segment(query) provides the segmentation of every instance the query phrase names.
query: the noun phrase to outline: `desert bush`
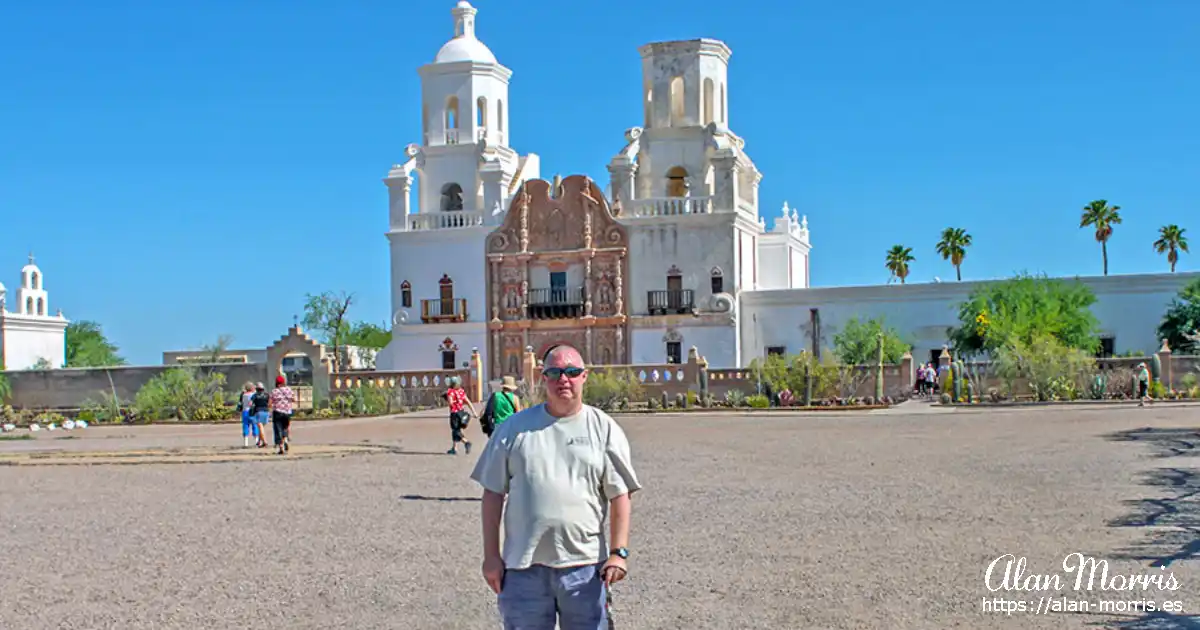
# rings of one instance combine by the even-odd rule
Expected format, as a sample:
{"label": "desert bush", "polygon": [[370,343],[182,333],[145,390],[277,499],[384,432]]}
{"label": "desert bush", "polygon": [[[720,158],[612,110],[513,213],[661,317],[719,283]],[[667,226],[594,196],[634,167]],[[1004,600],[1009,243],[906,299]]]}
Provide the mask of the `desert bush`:
{"label": "desert bush", "polygon": [[1050,334],[1037,334],[1029,341],[1013,338],[997,352],[997,373],[1009,383],[1021,378],[1026,380],[1036,399],[1040,401],[1074,399],[1083,388],[1094,367],[1094,359],[1084,351],[1068,347]]}
{"label": "desert bush", "polygon": [[724,401],[732,407],[741,407],[746,405],[747,396],[741,389],[731,389],[726,392],[724,396]]}
{"label": "desert bush", "polygon": [[617,370],[611,372],[607,371],[593,372],[589,374],[584,387],[583,397],[586,404],[607,410],[615,409],[617,402],[623,399],[639,400],[643,397],[643,387],[631,370]]}
{"label": "desert bush", "polygon": [[1153,381],[1150,385],[1148,394],[1155,399],[1164,399],[1168,397],[1168,390],[1165,384],[1160,381]]}
{"label": "desert bush", "polygon": [[140,418],[146,420],[161,420],[173,417],[184,421],[197,420],[212,420],[228,418],[231,413],[225,404],[225,398],[222,388],[225,382],[225,375],[214,372],[203,372],[194,367],[177,367],[166,371],[147,382],[137,393],[134,401]]}
{"label": "desert bush", "polygon": [[54,424],[61,427],[62,423],[68,419],[61,414],[54,412],[41,412],[34,417],[32,421],[45,427]]}
{"label": "desert bush", "polygon": [[770,401],[765,395],[759,394],[755,394],[750,396],[746,397],[746,404],[752,408],[768,408],[770,405]]}
{"label": "desert bush", "polygon": [[1181,381],[1180,379],[1181,388],[1186,391],[1190,391],[1198,386],[1200,380],[1197,376],[1197,374],[1190,372],[1182,376]]}

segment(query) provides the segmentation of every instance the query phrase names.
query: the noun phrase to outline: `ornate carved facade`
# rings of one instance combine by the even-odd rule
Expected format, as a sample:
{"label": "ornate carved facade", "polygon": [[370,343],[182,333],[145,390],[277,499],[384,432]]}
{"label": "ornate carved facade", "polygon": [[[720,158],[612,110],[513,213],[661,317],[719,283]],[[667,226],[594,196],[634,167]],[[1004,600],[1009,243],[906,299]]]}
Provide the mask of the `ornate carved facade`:
{"label": "ornate carved facade", "polygon": [[495,379],[505,375],[520,376],[522,350],[529,345],[539,356],[552,344],[569,343],[579,348],[588,364],[621,364],[629,362],[630,344],[627,315],[628,241],[627,229],[616,221],[599,187],[586,176],[574,175],[554,184],[543,180],[526,181],[514,197],[503,224],[487,238],[490,378]]}

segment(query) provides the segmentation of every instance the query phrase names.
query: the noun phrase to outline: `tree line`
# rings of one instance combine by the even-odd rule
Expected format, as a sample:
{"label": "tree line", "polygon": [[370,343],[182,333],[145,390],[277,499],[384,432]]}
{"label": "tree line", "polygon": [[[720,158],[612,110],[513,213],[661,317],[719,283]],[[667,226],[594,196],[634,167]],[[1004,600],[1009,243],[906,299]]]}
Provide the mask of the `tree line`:
{"label": "tree line", "polygon": [[[359,362],[373,368],[373,352],[385,347],[391,338],[391,329],[368,321],[351,319],[349,312],[355,301],[355,296],[349,293],[328,291],[318,294],[306,294],[300,323],[322,343],[330,347],[339,368],[351,362],[347,348],[357,348]],[[106,337],[99,323],[89,320],[79,320],[69,323],[66,329],[65,364],[61,367],[72,368],[108,367],[128,365],[127,360],[121,356],[119,348]],[[212,363],[220,363],[222,355],[231,347],[233,336],[221,334],[215,341],[201,345],[201,349]],[[34,369],[51,369],[56,368],[43,359]]]}
{"label": "tree line", "polygon": [[[1110,205],[1107,200],[1095,200],[1085,205],[1081,212],[1080,228],[1093,228],[1095,240],[1101,245],[1103,275],[1108,276],[1107,243],[1113,235],[1115,226],[1121,224],[1120,206]],[[957,280],[962,281],[961,266],[973,241],[973,237],[962,228],[946,227],[935,247],[936,253],[944,260],[948,260],[955,268]],[[1180,252],[1189,253],[1188,243],[1184,229],[1175,224],[1160,226],[1157,240],[1151,245],[1157,253],[1166,255],[1171,273],[1175,272]],[[885,267],[890,272],[889,283],[897,280],[903,285],[910,273],[911,264],[916,261],[912,248],[898,243],[886,252]]]}

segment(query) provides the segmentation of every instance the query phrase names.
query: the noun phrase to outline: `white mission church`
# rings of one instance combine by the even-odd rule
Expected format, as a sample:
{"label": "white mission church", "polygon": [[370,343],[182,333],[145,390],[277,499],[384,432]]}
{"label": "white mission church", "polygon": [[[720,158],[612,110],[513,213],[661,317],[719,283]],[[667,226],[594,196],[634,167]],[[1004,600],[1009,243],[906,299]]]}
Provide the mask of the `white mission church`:
{"label": "white mission church", "polygon": [[[389,189],[393,341],[376,357],[379,370],[409,370],[463,367],[473,349],[479,349],[490,380],[517,371],[519,353],[527,346],[540,353],[547,345],[567,341],[582,347],[590,363],[653,364],[686,360],[687,349],[696,345],[714,368],[740,367],[767,353],[827,349],[847,319],[882,316],[912,343],[917,360],[931,360],[947,342],[946,330],[957,323],[957,306],[979,282],[809,288],[811,237],[807,219],[785,205],[769,228],[759,214],[758,189],[762,176],[730,124],[726,86],[731,50],[723,43],[709,38],[642,45],[643,126],[626,130],[624,144],[611,160],[605,190],[578,175],[553,184],[541,180],[539,157],[512,149],[507,106],[511,71],[476,36],[476,9],[463,0],[452,9],[454,34],[429,64],[421,66],[423,142],[407,146],[405,162],[393,166],[384,181]],[[1081,278],[1099,297],[1094,307],[1108,351],[1154,351],[1159,346],[1154,330],[1172,296],[1198,273]],[[419,197],[410,194],[415,177],[419,180]]]}
{"label": "white mission church", "polygon": [[47,292],[44,287],[44,275],[30,254],[28,263],[20,270],[20,283],[14,296],[9,294],[5,286],[0,282],[0,370],[23,370],[41,366],[60,368],[65,364],[65,332],[68,322],[59,311],[51,314]]}

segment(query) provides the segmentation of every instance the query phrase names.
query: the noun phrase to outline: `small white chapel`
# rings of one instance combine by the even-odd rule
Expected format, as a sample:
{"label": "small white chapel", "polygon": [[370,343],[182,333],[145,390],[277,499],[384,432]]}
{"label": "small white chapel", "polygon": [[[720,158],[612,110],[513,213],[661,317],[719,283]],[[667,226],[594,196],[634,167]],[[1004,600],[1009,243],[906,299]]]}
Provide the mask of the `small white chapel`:
{"label": "small white chapel", "polygon": [[44,276],[31,253],[28,262],[20,271],[20,282],[14,299],[10,302],[6,287],[0,282],[0,370],[24,370],[42,366],[50,368],[62,368],[66,360],[65,333],[68,322],[59,310],[51,315],[47,292],[44,287]]}

